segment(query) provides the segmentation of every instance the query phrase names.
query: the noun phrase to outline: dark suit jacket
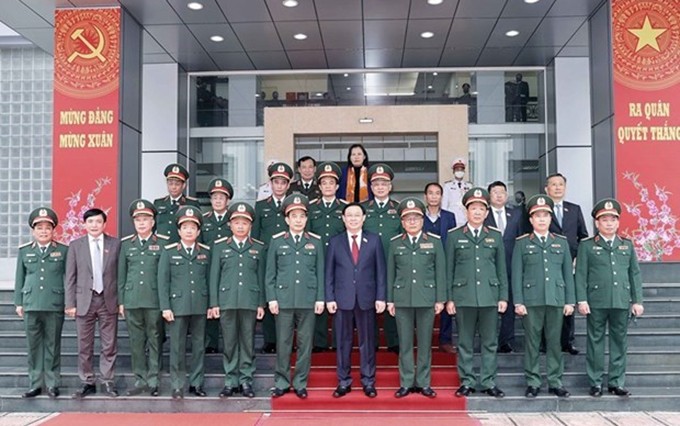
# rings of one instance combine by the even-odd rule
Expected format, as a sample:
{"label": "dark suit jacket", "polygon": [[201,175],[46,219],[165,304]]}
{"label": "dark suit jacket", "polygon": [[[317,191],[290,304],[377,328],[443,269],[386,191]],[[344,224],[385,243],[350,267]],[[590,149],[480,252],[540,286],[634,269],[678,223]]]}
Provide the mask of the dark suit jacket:
{"label": "dark suit jacket", "polygon": [[549,230],[551,232],[565,236],[567,239],[572,259],[576,259],[579,242],[584,238],[588,237],[588,233],[582,212],[580,206],[571,202],[563,201],[563,225],[560,227],[553,211],[551,224]]}
{"label": "dark suit jacket", "polygon": [[385,257],[380,237],[364,230],[362,233],[358,265],[353,264],[347,231],[331,237],[327,249],[325,263],[325,294],[326,302],[337,302],[338,309],[347,310],[353,310],[357,302],[360,309],[365,310],[374,309],[375,301],[386,301],[386,268]]}
{"label": "dark suit jacket", "polygon": [[[521,209],[505,206],[506,215],[505,219],[506,227],[503,233],[503,240],[506,258],[506,264],[508,272],[508,276],[510,276],[512,258],[515,241],[517,237],[526,233],[531,232],[531,227],[527,228],[525,221],[526,219]],[[487,217],[484,222],[484,225],[498,228],[495,214],[491,208]]]}
{"label": "dark suit jacket", "polygon": [[455,228],[457,225],[455,216],[452,212],[441,209],[439,220],[435,223],[431,222],[427,215],[424,218],[423,232],[430,233],[440,236],[443,246],[446,247],[446,241],[449,230]]}
{"label": "dark suit jacket", "polygon": [[[90,252],[88,236],[87,235],[71,242],[68,250],[65,279],[65,309],[76,307],[76,315],[81,316],[86,315],[89,309],[92,297],[93,280],[92,263]],[[120,247],[120,241],[114,237],[104,234],[103,247],[103,291],[106,308],[112,315],[118,311],[117,290],[117,270]]]}

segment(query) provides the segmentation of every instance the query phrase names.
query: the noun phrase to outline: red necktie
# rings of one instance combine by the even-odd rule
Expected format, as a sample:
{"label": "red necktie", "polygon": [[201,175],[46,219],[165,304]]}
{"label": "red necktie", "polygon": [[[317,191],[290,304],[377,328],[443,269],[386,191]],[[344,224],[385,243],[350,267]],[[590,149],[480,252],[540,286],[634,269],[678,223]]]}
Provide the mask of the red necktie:
{"label": "red necktie", "polygon": [[359,257],[359,247],[357,243],[357,235],[352,235],[352,247],[351,247],[353,262],[356,265],[358,263]]}

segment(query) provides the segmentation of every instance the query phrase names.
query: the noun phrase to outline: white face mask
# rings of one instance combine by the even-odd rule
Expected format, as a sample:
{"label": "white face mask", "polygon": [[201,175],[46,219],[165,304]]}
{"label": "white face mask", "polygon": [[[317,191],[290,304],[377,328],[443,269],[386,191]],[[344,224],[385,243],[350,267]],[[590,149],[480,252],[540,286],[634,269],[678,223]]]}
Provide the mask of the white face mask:
{"label": "white face mask", "polygon": [[455,171],[454,173],[454,177],[457,179],[463,179],[465,175],[465,172],[463,171]]}

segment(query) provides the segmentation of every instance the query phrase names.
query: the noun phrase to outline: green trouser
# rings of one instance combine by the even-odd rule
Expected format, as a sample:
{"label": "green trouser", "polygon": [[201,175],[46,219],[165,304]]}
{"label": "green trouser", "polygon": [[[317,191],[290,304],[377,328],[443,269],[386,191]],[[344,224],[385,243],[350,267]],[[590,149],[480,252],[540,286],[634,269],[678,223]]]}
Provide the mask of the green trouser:
{"label": "green trouser", "polygon": [[[390,315],[386,311],[382,314],[383,318],[383,330],[385,337],[386,346],[389,348],[398,346],[399,344],[397,328],[395,318]],[[380,345],[379,328],[378,321],[376,321],[376,345]]]}
{"label": "green trouser", "polygon": [[189,375],[189,382],[190,386],[202,386],[204,379],[205,331],[206,314],[198,315],[175,316],[175,320],[168,325],[170,333],[170,372],[172,389],[183,389],[186,382],[186,342],[189,329],[191,333],[191,347],[192,351],[191,364],[191,369]]}
{"label": "green trouser", "polygon": [[563,361],[563,356],[561,344],[561,334],[563,318],[563,308],[551,306],[532,306],[527,308],[527,315],[522,318],[525,335],[524,343],[525,347],[524,368],[527,385],[539,388],[541,384],[539,358],[540,354],[539,349],[543,333],[545,333],[546,349],[546,369],[548,386],[552,388],[558,388],[562,387]]}
{"label": "green trouser", "polygon": [[609,329],[609,354],[608,387],[624,387],[626,366],[628,315],[628,309],[600,309],[591,307],[591,312],[587,317],[587,339],[586,370],[590,386],[602,386],[604,371],[605,347],[604,341],[607,324]]}
{"label": "green trouser", "polygon": [[329,316],[328,311],[324,309],[323,313],[316,316],[314,334],[314,342],[313,347],[326,348],[334,346],[333,342],[335,341],[335,334],[334,330],[330,330],[332,335],[329,341],[329,322],[328,320]]}
{"label": "green trouser", "polygon": [[262,328],[264,344],[276,344],[277,341],[276,336],[277,336],[274,316],[270,312],[268,308],[265,308],[265,315],[262,321]]}
{"label": "green trouser", "polygon": [[[405,388],[418,387],[431,387],[431,349],[434,318],[434,307],[413,308],[407,307],[396,307],[395,317],[397,330],[399,338],[399,364],[400,386]],[[415,327],[418,350],[417,351],[417,360],[414,366],[414,325]]]}
{"label": "green trouser", "polygon": [[311,362],[312,342],[316,315],[312,309],[280,309],[279,313],[276,318],[276,353],[275,387],[279,389],[290,389],[290,364],[294,332],[297,328],[297,355],[293,385],[294,389],[306,389]]}
{"label": "green trouser", "polygon": [[497,370],[498,323],[499,319],[497,307],[457,307],[456,312],[458,335],[458,369],[461,385],[475,387],[476,379],[473,369],[474,338],[477,331],[479,332],[481,348],[481,359],[480,384],[482,389],[488,389],[494,387]]}
{"label": "green trouser", "polygon": [[24,318],[25,331],[27,337],[28,355],[27,359],[30,389],[40,388],[44,384],[48,387],[58,387],[60,383],[61,349],[61,339],[64,317],[64,311],[24,311]]}
{"label": "green trouser", "polygon": [[255,368],[254,359],[254,335],[257,311],[244,309],[228,309],[226,310],[221,310],[219,322],[223,338],[223,366],[225,374],[225,387],[233,388],[245,384],[252,385]]}
{"label": "green trouser", "polygon": [[[157,308],[141,308],[137,309],[125,309],[125,317],[128,329],[131,354],[131,362],[132,372],[135,378],[135,387],[158,387],[161,357],[162,321],[161,311]],[[148,348],[148,359],[146,352]]]}
{"label": "green trouser", "polygon": [[212,348],[216,350],[219,348],[220,326],[220,321],[217,319],[211,319],[206,321],[206,331],[205,342],[206,348]]}

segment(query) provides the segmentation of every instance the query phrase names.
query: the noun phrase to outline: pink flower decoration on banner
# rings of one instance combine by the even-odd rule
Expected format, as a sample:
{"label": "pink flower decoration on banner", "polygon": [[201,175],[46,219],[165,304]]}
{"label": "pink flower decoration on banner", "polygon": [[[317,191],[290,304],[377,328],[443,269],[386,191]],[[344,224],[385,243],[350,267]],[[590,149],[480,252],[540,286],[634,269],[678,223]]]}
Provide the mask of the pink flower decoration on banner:
{"label": "pink flower decoration on banner", "polygon": [[[84,235],[86,232],[82,218],[85,212],[91,208],[95,207],[97,195],[101,192],[103,188],[111,183],[111,179],[107,177],[103,177],[95,180],[95,187],[86,197],[86,202],[81,205],[82,189],[80,189],[67,198],[69,209],[66,215],[65,220],[60,223],[61,232],[58,233],[58,239],[66,244]],[[108,214],[112,207],[101,208]]]}

